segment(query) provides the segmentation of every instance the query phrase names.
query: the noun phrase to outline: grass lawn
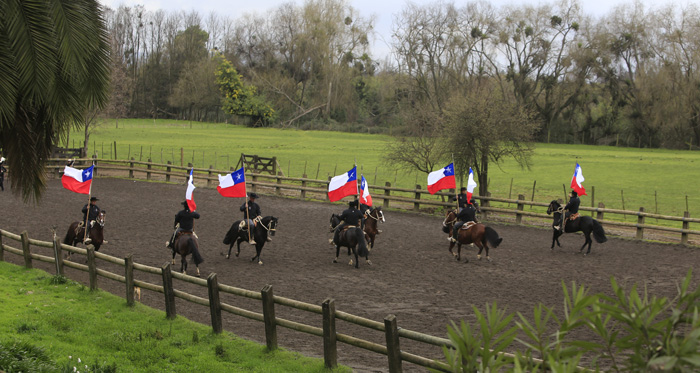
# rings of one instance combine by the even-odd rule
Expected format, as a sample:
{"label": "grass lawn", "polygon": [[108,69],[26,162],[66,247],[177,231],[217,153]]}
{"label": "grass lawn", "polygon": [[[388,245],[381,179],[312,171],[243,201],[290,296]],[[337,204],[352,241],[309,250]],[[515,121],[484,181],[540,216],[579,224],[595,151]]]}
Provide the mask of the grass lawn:
{"label": "grass lawn", "polygon": [[[116,155],[119,160],[131,158],[181,164],[181,148],[184,164],[193,163],[196,167],[207,168],[212,165],[221,170],[236,166],[241,153],[277,158],[281,168],[286,176],[300,177],[305,171],[309,178],[323,179],[346,171],[353,167],[355,161],[371,185],[382,185],[389,180],[394,186],[413,188],[417,183],[425,187],[427,175],[398,171],[387,164],[384,155],[389,136],[323,131],[304,131],[292,129],[249,128],[218,123],[207,123],[167,120],[130,119],[119,121],[118,129],[115,120],[103,121],[91,135],[89,154],[98,153],[100,157],[111,158],[115,156],[114,145],[116,141]],[[535,183],[534,201],[545,202],[564,197],[563,184],[568,189],[576,162],[580,164],[585,178],[584,187],[590,192],[595,186],[595,205],[602,201],[608,208],[623,209],[634,210],[645,207],[646,211],[682,217],[684,211],[689,210],[692,216],[700,216],[700,196],[696,191],[700,176],[700,152],[576,145],[537,144],[531,170],[521,169],[510,159],[499,165],[491,165],[489,189],[494,197],[515,198],[522,193],[527,200],[531,200]],[[82,141],[82,130],[71,134],[68,145]],[[591,196],[583,196],[582,206],[591,206]]]}
{"label": "grass lawn", "polygon": [[[167,320],[163,312],[136,303],[133,308],[127,307],[125,300],[104,291],[91,291],[83,285],[71,281],[57,282],[54,277],[40,270],[30,270],[0,261],[0,345],[28,344],[42,349],[61,371],[72,371],[74,365],[78,371],[111,371],[132,372],[226,372],[240,371],[271,372],[289,371],[302,372],[325,372],[323,360],[305,357],[282,349],[271,352],[263,345],[241,339],[228,332],[216,335],[209,326],[193,322],[179,316],[174,320]],[[336,371],[349,372],[348,367],[339,367]],[[0,372],[11,367],[4,367],[0,358]]]}

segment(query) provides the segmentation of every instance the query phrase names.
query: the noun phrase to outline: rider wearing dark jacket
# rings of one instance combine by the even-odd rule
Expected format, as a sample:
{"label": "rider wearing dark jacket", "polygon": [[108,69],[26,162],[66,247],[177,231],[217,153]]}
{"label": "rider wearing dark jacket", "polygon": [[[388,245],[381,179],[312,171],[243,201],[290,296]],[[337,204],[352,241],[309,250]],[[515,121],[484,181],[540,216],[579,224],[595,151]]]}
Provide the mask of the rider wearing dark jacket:
{"label": "rider wearing dark jacket", "polygon": [[82,222],[86,222],[86,217],[87,219],[86,236],[88,237],[85,241],[86,245],[91,243],[91,239],[89,236],[90,232],[90,228],[94,225],[94,221],[97,220],[101,210],[96,204],[99,199],[95,197],[90,197],[90,203],[85,205],[82,209],[83,217]]}
{"label": "rider wearing dark jacket", "polygon": [[349,201],[349,208],[343,211],[339,218],[341,222],[335,229],[333,243],[337,246],[339,242],[339,236],[344,227],[351,226],[362,227],[364,221],[364,217],[361,211],[357,210],[358,202],[356,201]]}
{"label": "rider wearing dark jacket", "polygon": [[194,230],[194,219],[200,219],[200,214],[196,212],[191,212],[186,201],[183,202],[184,209],[178,212],[175,217],[174,224],[175,231],[170,240],[168,245],[172,250],[176,238],[179,232],[185,231],[190,232]]}
{"label": "rider wearing dark jacket", "polygon": [[566,204],[564,209],[565,211],[563,218],[564,219],[559,226],[555,227],[555,228],[563,231],[565,225],[571,215],[578,213],[580,204],[580,199],[577,194],[577,192],[572,190],[569,196],[570,198],[569,202]]}
{"label": "rider wearing dark jacket", "polygon": [[451,241],[456,242],[459,229],[467,222],[476,222],[476,216],[477,208],[475,204],[468,204],[465,208],[460,211],[456,218],[456,222],[453,229],[453,233]]}
{"label": "rider wearing dark jacket", "polygon": [[454,196],[449,199],[453,201],[457,200],[458,202],[459,211],[461,212],[468,204],[467,199],[467,188],[463,186],[460,190],[460,194],[455,198]]}

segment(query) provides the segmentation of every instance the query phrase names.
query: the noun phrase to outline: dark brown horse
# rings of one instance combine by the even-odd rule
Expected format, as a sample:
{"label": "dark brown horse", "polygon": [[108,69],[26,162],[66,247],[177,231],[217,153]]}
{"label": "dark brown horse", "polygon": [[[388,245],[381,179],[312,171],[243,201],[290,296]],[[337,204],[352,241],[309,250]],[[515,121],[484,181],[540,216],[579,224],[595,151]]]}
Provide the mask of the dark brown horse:
{"label": "dark brown horse", "polygon": [[[96,252],[99,250],[104,241],[103,231],[105,222],[105,216],[106,212],[102,210],[94,222],[92,227],[90,228],[88,236],[91,240],[90,245],[94,246]],[[85,227],[80,222],[74,221],[70,226],[64,238],[63,243],[71,246],[75,246],[79,243],[83,243],[85,236]]]}
{"label": "dark brown horse", "polygon": [[[486,254],[486,260],[491,261],[489,254],[489,243],[494,249],[499,246],[502,240],[494,229],[485,225],[480,223],[476,223],[472,225],[465,223],[459,230],[457,237],[457,253],[455,254],[452,250],[456,242],[450,242],[449,251],[459,261],[461,258],[461,244],[475,244],[479,249],[477,255],[477,259],[481,260],[481,253],[485,248]],[[449,234],[448,238],[451,237],[456,220],[457,212],[453,210],[447,213],[443,225],[443,231]]]}
{"label": "dark brown horse", "polygon": [[[256,254],[251,260],[252,261],[258,260],[258,264],[262,265],[261,254],[262,249],[268,239],[275,235],[278,222],[278,218],[271,216],[267,216],[256,221],[255,227],[253,229],[251,235],[255,242]],[[240,225],[241,221],[239,220],[234,222],[224,238],[223,243],[229,245],[228,255],[226,255],[226,259],[230,258],[233,245],[237,244],[236,258],[240,253],[240,243],[249,241],[248,230],[242,229]]]}
{"label": "dark brown horse", "polygon": [[376,235],[380,233],[377,226],[379,221],[385,222],[385,218],[380,206],[371,209],[365,212],[365,224],[364,229],[366,241],[369,243],[370,249],[372,249],[374,245]]}
{"label": "dark brown horse", "polygon": [[[360,227],[347,226],[339,235],[339,241],[335,247],[336,249],[336,256],[333,262],[336,263],[338,262],[340,247],[343,246],[348,248],[348,256],[354,253],[355,261],[351,259],[349,263],[352,266],[354,262],[355,268],[359,268],[359,257],[364,257],[368,265],[372,264],[368,257],[369,251],[367,247],[366,240],[364,233]],[[332,214],[330,220],[330,232],[334,232],[336,227],[341,223],[339,216],[335,214]]]}
{"label": "dark brown horse", "polygon": [[182,231],[177,236],[174,244],[174,248],[172,254],[172,264],[175,265],[175,256],[180,253],[181,259],[181,265],[180,272],[186,273],[187,267],[187,263],[186,259],[187,255],[192,254],[193,261],[196,267],[196,276],[200,278],[200,272],[198,265],[202,263],[203,259],[199,252],[198,237],[191,231]]}

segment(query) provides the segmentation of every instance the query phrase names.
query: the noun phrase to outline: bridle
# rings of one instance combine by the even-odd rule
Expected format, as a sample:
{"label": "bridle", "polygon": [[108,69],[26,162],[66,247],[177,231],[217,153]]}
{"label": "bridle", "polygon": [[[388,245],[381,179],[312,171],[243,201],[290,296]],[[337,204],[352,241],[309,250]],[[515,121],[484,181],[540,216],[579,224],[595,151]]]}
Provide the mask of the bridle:
{"label": "bridle", "polygon": [[[337,215],[334,214],[331,216],[330,231],[334,231],[337,226],[340,225],[340,220],[337,216]],[[338,224],[334,226],[332,223],[332,221],[334,217],[338,218]]]}
{"label": "bridle", "polygon": [[[365,212],[365,216],[371,218],[376,221],[380,221],[380,217],[382,222],[385,222],[384,215],[382,211],[377,209],[373,209],[372,211],[368,210]],[[379,216],[375,217],[373,216],[371,212],[378,211],[377,214]]]}
{"label": "bridle", "polygon": [[105,223],[105,213],[101,211],[98,216],[95,220],[101,227],[104,227]]}
{"label": "bridle", "polygon": [[270,235],[270,232],[276,232],[276,222],[273,227],[273,222],[275,222],[275,219],[271,218],[270,221],[266,227],[265,224],[262,223],[262,218],[259,218],[260,225],[267,230],[268,233],[266,234]]}
{"label": "bridle", "polygon": [[[447,226],[449,224],[453,224],[457,219],[457,215],[455,212],[455,210],[451,210],[445,218],[443,222],[443,226]],[[453,219],[449,221],[447,220],[450,214],[454,215],[454,219]]]}

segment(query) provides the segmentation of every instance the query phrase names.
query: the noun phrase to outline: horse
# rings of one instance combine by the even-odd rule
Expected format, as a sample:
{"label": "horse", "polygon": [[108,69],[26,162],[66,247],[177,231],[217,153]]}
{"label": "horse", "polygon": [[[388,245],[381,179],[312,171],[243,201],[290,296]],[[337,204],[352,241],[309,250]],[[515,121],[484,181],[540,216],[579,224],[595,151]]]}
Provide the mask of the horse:
{"label": "horse", "polygon": [[[339,233],[339,242],[336,243],[336,256],[332,263],[338,263],[340,247],[343,246],[348,248],[348,256],[353,252],[355,259],[354,264],[355,268],[359,268],[359,257],[364,257],[368,265],[372,264],[368,257],[369,251],[367,247],[364,231],[359,227],[355,227],[349,226]],[[330,231],[332,234],[341,222],[338,214],[332,214],[330,220]],[[353,261],[351,258],[349,265],[353,266]]]}
{"label": "horse", "polygon": [[198,265],[202,263],[203,259],[199,252],[198,237],[191,231],[182,231],[177,236],[173,245],[172,256],[172,265],[175,265],[175,256],[180,253],[181,259],[181,264],[180,273],[186,273],[187,267],[187,263],[186,259],[187,255],[192,254],[193,261],[196,267],[196,276],[200,278],[200,272]]}
{"label": "horse", "polygon": [[[251,260],[252,261],[258,260],[258,264],[262,265],[263,263],[260,257],[262,249],[268,238],[275,235],[277,224],[278,226],[278,218],[271,216],[265,216],[267,217],[257,219],[257,223],[253,229],[252,236],[255,240],[256,254]],[[238,257],[240,253],[240,243],[249,241],[248,231],[240,228],[241,220],[235,221],[225,236],[223,243],[229,245],[229,249],[226,258],[230,258],[232,248],[235,242],[237,245],[236,257]]]}
{"label": "horse", "polygon": [[[91,240],[90,245],[94,245],[95,251],[99,251],[102,244],[106,242],[104,239],[103,230],[105,222],[105,211],[101,210],[95,222],[94,226],[91,227],[88,236]],[[72,246],[75,246],[79,243],[83,243],[85,236],[85,227],[79,222],[75,221],[71,223],[62,243]]]}
{"label": "horse", "polygon": [[[603,243],[607,241],[604,229],[599,222],[591,217],[580,215],[576,220],[567,220],[563,233],[557,229],[553,229],[553,236],[551,250],[553,250],[555,243],[561,248],[558,238],[564,233],[570,233],[582,231],[585,236],[585,241],[579,252],[583,252],[583,249],[588,245],[587,253],[582,254],[585,256],[589,254],[591,250],[592,241],[590,235],[592,232],[597,243]],[[555,199],[548,205],[547,214],[553,214],[553,227],[561,223],[561,219],[563,212],[563,208]]]}
{"label": "horse", "polygon": [[365,214],[365,224],[364,228],[365,236],[366,241],[370,244],[370,250],[373,248],[375,240],[376,235],[379,234],[379,230],[377,228],[378,223],[381,219],[381,222],[385,222],[385,218],[380,206],[364,212]]}
{"label": "horse", "polygon": [[[461,258],[461,244],[475,244],[479,249],[477,255],[477,259],[481,260],[481,253],[485,248],[486,254],[486,260],[491,261],[489,254],[489,243],[494,249],[499,246],[503,239],[499,237],[496,231],[492,228],[480,223],[475,223],[470,225],[466,223],[458,230],[457,241],[457,253],[455,254],[452,250],[456,242],[450,242],[449,251],[459,262]],[[453,228],[457,219],[457,213],[455,209],[447,212],[446,216],[443,222],[443,232],[448,233],[448,239],[452,236]]]}

